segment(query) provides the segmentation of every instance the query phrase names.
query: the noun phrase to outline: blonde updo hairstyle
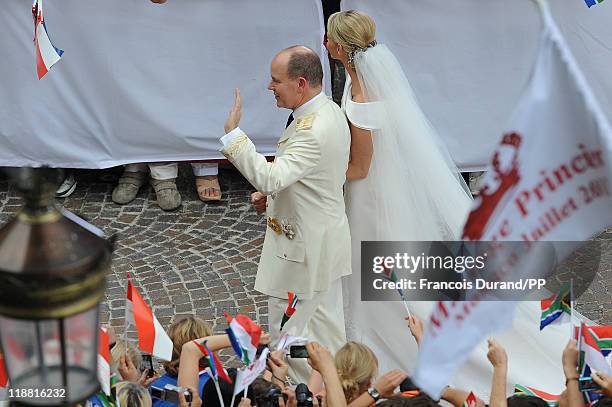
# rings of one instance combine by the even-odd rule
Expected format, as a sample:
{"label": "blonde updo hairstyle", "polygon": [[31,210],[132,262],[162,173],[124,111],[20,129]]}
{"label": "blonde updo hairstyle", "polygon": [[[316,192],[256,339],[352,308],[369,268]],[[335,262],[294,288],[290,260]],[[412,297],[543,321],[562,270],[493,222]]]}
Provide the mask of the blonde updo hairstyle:
{"label": "blonde updo hairstyle", "polygon": [[327,36],[335,42],[341,45],[348,55],[349,61],[349,66],[353,67],[353,60],[356,52],[365,50],[375,45],[376,25],[372,18],[368,15],[362,12],[354,10],[347,10],[349,11],[336,12],[329,17],[327,25]]}
{"label": "blonde updo hairstyle", "polygon": [[335,358],[335,364],[340,378],[347,403],[352,402],[370,386],[373,379],[376,377],[378,368],[378,360],[370,348],[360,343],[350,341],[337,351]]}
{"label": "blonde updo hairstyle", "polygon": [[[212,329],[206,321],[194,316],[189,316],[173,323],[168,330],[168,334],[173,343],[173,347],[172,360],[168,362],[163,362],[164,369],[170,376],[177,377],[181,352],[184,344],[190,341],[200,338],[212,335]],[[200,367],[205,368],[206,364],[202,358],[200,362]]]}

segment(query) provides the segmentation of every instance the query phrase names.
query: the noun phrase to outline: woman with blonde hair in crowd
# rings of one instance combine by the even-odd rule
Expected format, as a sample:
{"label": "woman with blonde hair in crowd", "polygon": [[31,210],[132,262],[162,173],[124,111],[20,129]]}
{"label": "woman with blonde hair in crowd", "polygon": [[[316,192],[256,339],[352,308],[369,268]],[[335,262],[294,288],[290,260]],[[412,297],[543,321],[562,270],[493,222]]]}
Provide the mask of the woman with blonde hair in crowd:
{"label": "woman with blonde hair in crowd", "polygon": [[394,390],[407,376],[406,374],[397,369],[391,371],[387,373],[374,382],[378,371],[378,360],[376,356],[369,347],[357,342],[350,341],[337,351],[334,360],[343,389],[347,403],[352,407],[368,406],[377,401],[381,397],[387,397],[392,395]]}
{"label": "woman with blonde hair in crowd", "polygon": [[[182,350],[184,345],[196,339],[211,336],[212,334],[212,329],[206,321],[194,316],[189,316],[173,323],[169,328],[167,332],[173,343],[172,361],[163,362],[165,373],[159,379],[152,383],[152,386],[163,389],[166,384],[177,385],[179,370],[179,364]],[[210,377],[206,374],[202,373],[207,366],[205,359],[200,359],[199,364],[200,373],[198,383],[199,394],[201,394],[206,383]],[[166,401],[153,399],[153,406],[159,407],[174,406]]]}

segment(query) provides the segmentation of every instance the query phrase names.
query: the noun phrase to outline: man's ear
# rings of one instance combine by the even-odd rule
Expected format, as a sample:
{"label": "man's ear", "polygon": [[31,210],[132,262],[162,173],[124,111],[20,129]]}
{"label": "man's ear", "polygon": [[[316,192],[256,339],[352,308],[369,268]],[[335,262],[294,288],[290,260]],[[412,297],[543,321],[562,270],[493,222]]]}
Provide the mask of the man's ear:
{"label": "man's ear", "polygon": [[298,85],[299,89],[305,90],[308,84],[307,80],[303,77],[299,77],[298,81]]}

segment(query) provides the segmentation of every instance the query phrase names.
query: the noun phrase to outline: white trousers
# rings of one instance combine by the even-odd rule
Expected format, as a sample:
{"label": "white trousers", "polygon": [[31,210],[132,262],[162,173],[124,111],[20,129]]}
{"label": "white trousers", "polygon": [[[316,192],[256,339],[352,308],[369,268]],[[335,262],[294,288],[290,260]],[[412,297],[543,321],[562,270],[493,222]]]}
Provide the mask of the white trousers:
{"label": "white trousers", "polygon": [[[326,347],[333,354],[346,343],[346,337],[343,306],[341,279],[337,279],[330,287],[328,291],[315,294],[312,299],[308,300],[299,299],[295,313],[283,328],[283,332],[294,330],[294,335],[305,337]],[[287,306],[287,298],[268,297],[268,314],[269,328],[273,344],[280,338],[280,325]],[[289,359],[289,375],[297,383],[307,383],[311,370],[305,359]]]}
{"label": "white trousers", "polygon": [[[178,174],[178,163],[137,163],[133,164],[129,164],[125,166],[125,171],[130,172],[147,172],[147,166],[151,174],[151,178],[158,180],[164,180],[177,178]],[[192,163],[192,168],[195,176],[210,176],[218,174],[218,163]]]}

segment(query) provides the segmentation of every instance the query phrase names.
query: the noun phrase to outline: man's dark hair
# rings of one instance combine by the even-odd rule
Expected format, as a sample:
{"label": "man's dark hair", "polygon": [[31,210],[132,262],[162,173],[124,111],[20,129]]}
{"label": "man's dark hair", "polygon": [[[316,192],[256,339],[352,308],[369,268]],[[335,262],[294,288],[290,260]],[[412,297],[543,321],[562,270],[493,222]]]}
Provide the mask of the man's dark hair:
{"label": "man's dark hair", "polygon": [[547,407],[549,406],[547,402],[541,398],[536,396],[516,395],[507,398],[507,407]]}
{"label": "man's dark hair", "polygon": [[426,394],[421,392],[419,395],[411,397],[400,396],[396,395],[389,398],[383,400],[377,404],[377,407],[440,407],[439,404]]}
{"label": "man's dark hair", "polygon": [[[202,400],[202,406],[207,407],[221,407],[221,403],[220,403],[213,378],[210,378],[206,383],[203,388],[201,396]],[[236,381],[237,370],[234,368],[227,369],[227,373],[234,384],[229,384],[223,380],[219,380],[219,386],[224,402],[224,406],[229,406],[232,400],[234,388]],[[244,392],[241,392],[235,396],[234,406],[237,406],[242,398]],[[247,397],[253,400],[253,392],[250,386],[247,392]]]}
{"label": "man's dark hair", "polygon": [[287,49],[290,53],[287,72],[290,79],[301,77],[305,78],[311,86],[316,87],[321,86],[323,78],[323,68],[319,57],[312,49],[302,46],[294,46]]}

